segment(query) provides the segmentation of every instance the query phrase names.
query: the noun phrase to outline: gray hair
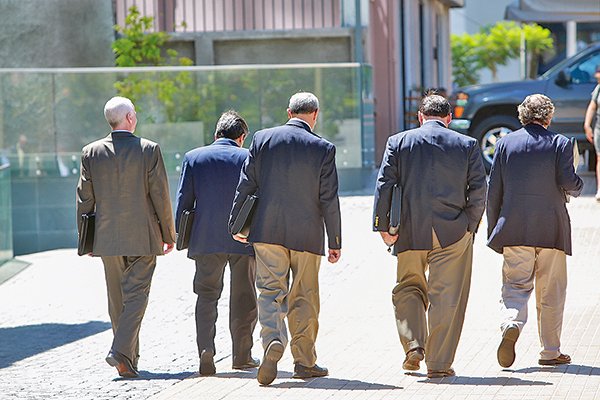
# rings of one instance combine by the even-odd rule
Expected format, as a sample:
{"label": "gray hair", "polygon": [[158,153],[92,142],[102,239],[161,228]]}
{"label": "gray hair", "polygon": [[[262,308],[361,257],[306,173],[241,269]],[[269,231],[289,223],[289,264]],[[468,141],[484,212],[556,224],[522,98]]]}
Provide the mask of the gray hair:
{"label": "gray hair", "polygon": [[554,114],[555,108],[550,98],[542,94],[533,94],[526,97],[522,103],[518,107],[518,115],[520,122],[525,125],[532,123],[537,123],[543,125],[549,125]]}
{"label": "gray hair", "polygon": [[299,92],[290,97],[288,108],[292,114],[309,114],[314,112],[319,109],[319,102],[317,98],[314,94],[307,92]]}
{"label": "gray hair", "polygon": [[124,120],[128,113],[135,112],[135,108],[131,100],[127,98],[117,96],[112,98],[105,104],[104,111],[104,115],[109,125],[114,128],[120,124]]}

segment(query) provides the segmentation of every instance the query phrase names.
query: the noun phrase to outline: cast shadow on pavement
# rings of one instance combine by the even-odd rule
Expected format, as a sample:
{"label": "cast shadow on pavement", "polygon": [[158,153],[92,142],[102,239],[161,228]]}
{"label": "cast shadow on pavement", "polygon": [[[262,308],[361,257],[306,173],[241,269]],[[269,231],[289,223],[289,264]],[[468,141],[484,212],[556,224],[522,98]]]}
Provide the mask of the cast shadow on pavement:
{"label": "cast shadow on pavement", "polygon": [[[548,386],[553,384],[549,382],[526,380],[514,377],[480,377],[460,376],[441,378],[426,378],[425,374],[417,374],[424,377],[425,377],[425,380],[419,380],[420,383],[460,385],[485,386]],[[413,375],[418,375],[416,374],[410,374]]]}
{"label": "cast shadow on pavement", "polygon": [[573,364],[569,364],[565,365],[558,366],[536,367],[531,367],[515,370],[513,371],[516,373],[525,373],[548,372],[552,372],[564,374],[580,375],[593,376],[600,376],[600,367],[596,367],[583,365]]}
{"label": "cast shadow on pavement", "polygon": [[111,329],[111,323],[100,321],[90,321],[85,323],[76,324],[47,323],[35,325],[29,325],[5,328],[0,328],[0,369],[9,367],[14,363],[47,351]]}
{"label": "cast shadow on pavement", "polygon": [[181,380],[185,379],[194,375],[194,372],[190,371],[185,371],[176,373],[162,372],[155,372],[140,370],[138,378],[133,378],[133,379],[117,377],[112,380],[115,381],[123,381],[127,380],[136,381],[166,380]]}
{"label": "cast shadow on pavement", "polygon": [[[382,390],[403,389],[403,387],[367,382],[357,380],[341,379],[329,377],[315,378],[303,380],[301,379],[277,383],[277,379],[291,379],[293,374],[291,372],[279,371],[276,380],[268,387],[273,388],[281,388],[285,389],[292,388],[322,389],[327,390]],[[257,368],[245,371],[217,373],[214,377],[225,378],[256,379]],[[200,376],[196,374],[195,377]]]}

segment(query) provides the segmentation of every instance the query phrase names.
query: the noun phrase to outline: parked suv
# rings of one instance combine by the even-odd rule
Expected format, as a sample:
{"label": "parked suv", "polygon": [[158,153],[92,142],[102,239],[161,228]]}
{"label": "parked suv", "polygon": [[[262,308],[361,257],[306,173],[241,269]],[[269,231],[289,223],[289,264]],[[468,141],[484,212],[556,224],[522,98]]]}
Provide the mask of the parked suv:
{"label": "parked suv", "polygon": [[597,83],[594,77],[596,66],[600,64],[600,41],[556,65],[535,80],[530,80],[470,86],[456,90],[451,100],[454,105],[453,119],[450,125],[452,129],[473,137],[479,140],[485,164],[488,171],[491,164],[497,140],[514,130],[521,127],[518,117],[517,107],[528,94],[541,93],[551,98],[556,108],[553,120],[549,129],[577,139],[580,152],[591,151],[587,168],[594,169],[596,159],[592,145],[586,140],[583,125],[586,110],[591,98],[591,93]]}

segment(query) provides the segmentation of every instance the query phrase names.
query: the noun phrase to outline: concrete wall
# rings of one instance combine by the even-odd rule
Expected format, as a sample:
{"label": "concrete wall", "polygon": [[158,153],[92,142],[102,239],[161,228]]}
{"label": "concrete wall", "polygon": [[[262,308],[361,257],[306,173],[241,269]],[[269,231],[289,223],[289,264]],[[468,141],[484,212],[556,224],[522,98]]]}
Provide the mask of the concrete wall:
{"label": "concrete wall", "polygon": [[316,63],[349,62],[353,61],[353,30],[348,28],[334,28],[306,31],[285,31],[239,32],[195,33],[173,34],[169,46],[179,52],[179,56],[185,56],[191,58],[198,65],[266,64],[293,63]]}
{"label": "concrete wall", "polygon": [[112,0],[0,0],[0,68],[69,67],[115,66],[111,45],[114,39]]}

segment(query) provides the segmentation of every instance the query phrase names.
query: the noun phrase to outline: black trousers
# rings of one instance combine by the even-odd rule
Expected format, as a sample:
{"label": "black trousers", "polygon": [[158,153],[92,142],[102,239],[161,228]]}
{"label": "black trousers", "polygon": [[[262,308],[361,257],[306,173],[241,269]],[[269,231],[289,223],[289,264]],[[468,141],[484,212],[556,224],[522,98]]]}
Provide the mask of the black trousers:
{"label": "black trousers", "polygon": [[197,295],[196,312],[197,343],[199,355],[205,350],[216,353],[214,340],[216,332],[215,324],[218,317],[217,304],[223,290],[223,279],[225,267],[229,262],[231,273],[229,310],[230,309],[229,327],[232,341],[232,353],[234,365],[243,363],[250,359],[253,342],[252,336],[257,320],[257,305],[255,283],[256,266],[254,256],[218,253],[195,256],[196,268],[194,280],[194,291]]}

